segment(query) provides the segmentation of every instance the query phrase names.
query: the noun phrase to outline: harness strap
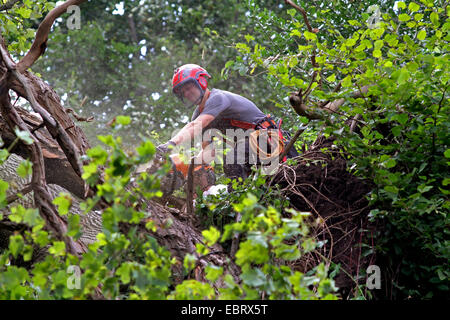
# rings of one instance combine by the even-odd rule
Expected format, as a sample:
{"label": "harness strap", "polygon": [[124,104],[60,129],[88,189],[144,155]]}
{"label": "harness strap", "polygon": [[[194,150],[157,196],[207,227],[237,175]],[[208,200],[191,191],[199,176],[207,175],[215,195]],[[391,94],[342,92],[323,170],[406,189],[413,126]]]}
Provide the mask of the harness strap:
{"label": "harness strap", "polygon": [[249,122],[227,118],[223,119],[230,122],[231,126],[238,127],[244,129],[254,129],[256,130],[261,128],[262,129],[266,129],[271,127],[274,129],[278,129],[277,125],[273,119],[271,119],[271,115],[269,114],[264,118],[255,124]]}

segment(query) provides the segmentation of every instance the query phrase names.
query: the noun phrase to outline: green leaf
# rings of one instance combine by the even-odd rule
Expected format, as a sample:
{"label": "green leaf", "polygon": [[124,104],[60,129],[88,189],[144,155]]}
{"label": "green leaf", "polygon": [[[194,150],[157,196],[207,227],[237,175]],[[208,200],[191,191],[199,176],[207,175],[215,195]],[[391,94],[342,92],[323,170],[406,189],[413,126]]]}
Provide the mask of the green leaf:
{"label": "green leaf", "polygon": [[[5,149],[0,149],[0,165],[8,158],[9,154],[9,152]],[[0,141],[1,142],[1,139]],[[1,143],[0,144],[1,146]]]}
{"label": "green leaf", "polygon": [[9,184],[1,179],[0,180],[0,208],[3,208],[1,207],[6,206],[6,192],[9,186]]}
{"label": "green leaf", "polygon": [[410,72],[414,72],[418,70],[419,66],[415,61],[412,61],[407,64],[407,68]]}
{"label": "green leaf", "polygon": [[219,238],[220,236],[220,232],[214,227],[212,226],[208,229],[210,230],[206,230],[202,231],[202,234],[205,240],[207,246],[211,246],[215,244]]}
{"label": "green leaf", "polygon": [[384,41],[382,40],[376,40],[374,44],[374,49],[381,49],[383,47],[384,43]]}
{"label": "green leaf", "polygon": [[414,15],[414,20],[416,21],[420,21],[423,17],[425,15],[418,13]]}
{"label": "green leaf", "polygon": [[55,241],[51,247],[49,249],[49,253],[50,253],[56,256],[64,256],[65,254],[65,243],[61,241]]}
{"label": "green leaf", "polygon": [[348,23],[353,26],[361,26],[361,23],[359,21],[355,20],[348,20]]}
{"label": "green leaf", "polygon": [[98,233],[96,236],[96,238],[97,240],[101,247],[102,246],[107,245],[108,243],[106,236],[104,233]]}
{"label": "green leaf", "polygon": [[120,276],[120,279],[123,284],[128,284],[130,281],[130,275],[132,268],[132,264],[129,262],[124,262],[126,263],[122,263],[116,272],[116,275]]}
{"label": "green leaf", "polygon": [[235,46],[240,52],[245,53],[250,53],[251,50],[250,49],[247,44],[243,43],[237,43]]}
{"label": "green leaf", "polygon": [[23,222],[32,227],[38,225],[39,223],[43,224],[43,220],[40,215],[39,212],[39,210],[34,208],[29,208],[27,209],[26,209],[23,215]]}
{"label": "green leaf", "polygon": [[269,259],[268,250],[266,247],[258,243],[254,244],[251,240],[247,240],[241,243],[239,249],[236,254],[236,263],[241,266],[247,263],[255,263],[259,264],[264,263]]}
{"label": "green leaf", "polygon": [[15,11],[25,19],[29,19],[31,15],[32,11],[32,10],[25,7],[21,7],[15,10]]}
{"label": "green leaf", "polygon": [[[444,155],[446,158],[450,158],[450,149],[447,149],[444,153]],[[1,192],[1,187],[0,190]]]}
{"label": "green leaf", "polygon": [[80,215],[76,214],[72,214],[68,216],[68,228],[67,235],[73,237],[71,238],[77,239],[81,236],[80,217]]}
{"label": "green leaf", "polygon": [[390,159],[384,163],[384,167],[388,169],[391,168],[392,168],[396,166],[396,162],[395,160],[391,158],[392,159]]}
{"label": "green leaf", "polygon": [[349,75],[345,77],[342,82],[342,86],[345,87],[350,87],[352,84],[352,79],[350,75]]}
{"label": "green leaf", "polygon": [[419,5],[414,2],[410,2],[408,6],[408,10],[411,12],[415,12],[419,10],[420,9],[420,5]]}
{"label": "green leaf", "polygon": [[438,269],[437,272],[439,279],[439,280],[444,281],[444,280],[448,280],[448,276],[445,275],[441,269]]}
{"label": "green leaf", "polygon": [[317,39],[317,35],[314,33],[307,31],[306,32],[305,30],[304,35],[307,40],[313,40]]}
{"label": "green leaf", "polygon": [[424,30],[420,30],[417,35],[417,39],[423,41],[426,37],[426,31]]}
{"label": "green leaf", "polygon": [[251,35],[247,34],[246,36],[245,34],[245,38],[247,42],[249,42],[255,40],[255,38]]}
{"label": "green leaf", "polygon": [[400,126],[394,126],[396,127],[392,127],[391,130],[391,131],[395,137],[401,136],[400,135],[402,131],[402,127]]}
{"label": "green leaf", "polygon": [[132,119],[128,116],[124,116],[120,115],[116,117],[116,123],[124,126],[130,124],[131,120]]}
{"label": "green leaf", "polygon": [[409,118],[408,114],[404,113],[397,113],[399,114],[395,114],[392,118],[392,120],[395,120],[399,122],[400,124],[405,125],[409,119]]}
{"label": "green leaf", "polygon": [[406,5],[405,2],[402,1],[398,1],[397,4],[397,8],[400,9],[406,9]]}
{"label": "green leaf", "polygon": [[197,259],[194,255],[188,253],[188,254],[185,255],[183,265],[186,271],[189,272],[194,268],[196,263]]}
{"label": "green leaf", "polygon": [[9,239],[9,249],[14,257],[15,258],[17,258],[18,255],[22,250],[24,246],[24,241],[21,235],[11,235]]}
{"label": "green leaf", "polygon": [[373,51],[373,56],[377,58],[381,57],[382,55],[382,54],[381,50],[377,49],[376,49],[374,50]]}
{"label": "green leaf", "polygon": [[337,75],[333,74],[332,75],[326,78],[326,80],[330,82],[334,82],[336,80],[336,76]]}
{"label": "green leaf", "polygon": [[254,268],[256,269],[250,269],[246,270],[241,274],[241,278],[244,283],[248,285],[253,287],[257,287],[263,285],[266,281],[266,277],[264,273],[258,268]]}
{"label": "green leaf", "polygon": [[20,164],[17,169],[17,172],[20,177],[24,178],[32,174],[32,164],[31,162],[27,160],[23,160]]}
{"label": "green leaf", "polygon": [[397,187],[393,186],[388,186],[390,185],[386,186],[385,185],[384,190],[390,193],[397,194],[398,194],[398,190],[399,191]]}
{"label": "green leaf", "polygon": [[420,193],[424,193],[427,192],[433,188],[433,186],[427,186],[423,184],[421,186],[420,184],[417,188],[417,189]]}
{"label": "green leaf", "polygon": [[296,15],[297,11],[298,10],[291,8],[293,9],[288,9],[287,12],[291,17],[294,17]]}
{"label": "green leaf", "polygon": [[60,215],[66,215],[69,211],[70,208],[72,204],[72,199],[70,195],[66,193],[60,193],[60,195],[53,200],[52,203],[54,204],[58,207],[58,211]]}
{"label": "green leaf", "polygon": [[405,22],[410,20],[411,18],[408,14],[402,13],[404,14],[400,14],[398,18],[399,18],[400,21]]}
{"label": "green leaf", "polygon": [[216,266],[212,265],[208,265],[205,270],[206,272],[206,279],[214,283],[223,273],[223,268],[221,267]]}
{"label": "green leaf", "polygon": [[25,143],[25,144],[30,145],[33,143],[33,140],[30,135],[28,131],[22,131],[15,127],[14,131],[17,137]]}
{"label": "green leaf", "polygon": [[431,21],[434,25],[439,26],[439,15],[435,12],[433,11],[430,15],[430,19]]}
{"label": "green leaf", "polygon": [[204,256],[202,255],[206,255],[211,251],[206,247],[208,246],[206,246],[201,243],[196,243],[196,251],[199,255]]}
{"label": "green leaf", "polygon": [[11,214],[7,217],[13,222],[18,223],[22,223],[26,209],[21,205],[20,204],[11,208]]}
{"label": "green leaf", "polygon": [[143,161],[145,161],[155,154],[156,150],[155,146],[154,145],[151,141],[147,140],[147,141],[141,143],[140,146],[137,147],[136,150]]}
{"label": "green leaf", "polygon": [[398,77],[397,81],[399,85],[406,83],[408,81],[410,76],[409,72],[406,68],[402,68],[400,71],[399,77]]}

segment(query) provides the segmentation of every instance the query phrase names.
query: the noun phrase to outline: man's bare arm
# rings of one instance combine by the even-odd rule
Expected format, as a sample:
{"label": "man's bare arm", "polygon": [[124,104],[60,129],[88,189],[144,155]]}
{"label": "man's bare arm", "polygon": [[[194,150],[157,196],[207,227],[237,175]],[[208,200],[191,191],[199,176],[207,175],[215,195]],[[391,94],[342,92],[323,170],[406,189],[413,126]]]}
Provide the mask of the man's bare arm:
{"label": "man's bare arm", "polygon": [[197,118],[183,127],[180,132],[171,139],[176,145],[178,145],[189,139],[189,140],[193,139],[195,134],[202,134],[202,129],[209,125],[215,118],[214,116],[207,114],[202,114]]}

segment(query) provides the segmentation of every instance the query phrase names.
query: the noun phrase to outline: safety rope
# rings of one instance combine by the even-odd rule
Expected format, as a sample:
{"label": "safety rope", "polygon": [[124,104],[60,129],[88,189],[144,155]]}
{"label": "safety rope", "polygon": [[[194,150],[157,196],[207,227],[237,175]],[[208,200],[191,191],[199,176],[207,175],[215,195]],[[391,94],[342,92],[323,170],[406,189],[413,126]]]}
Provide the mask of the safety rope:
{"label": "safety rope", "polygon": [[260,160],[264,162],[271,159],[279,156],[283,152],[284,148],[284,143],[279,135],[278,131],[274,130],[264,130],[264,134],[267,134],[267,138],[269,141],[273,139],[278,142],[275,149],[270,153],[268,153],[261,149],[258,142],[258,139],[261,134],[261,130],[256,130],[252,132],[251,131],[249,139],[249,144],[253,151],[256,152]]}

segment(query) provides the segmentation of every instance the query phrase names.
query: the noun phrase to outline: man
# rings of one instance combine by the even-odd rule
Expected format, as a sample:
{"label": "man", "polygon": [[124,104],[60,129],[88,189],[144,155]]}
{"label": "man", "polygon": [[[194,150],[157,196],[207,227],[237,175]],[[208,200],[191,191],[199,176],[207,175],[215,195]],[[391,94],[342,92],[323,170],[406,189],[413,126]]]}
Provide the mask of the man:
{"label": "man", "polygon": [[[173,92],[184,104],[190,107],[197,106],[193,113],[191,121],[176,135],[166,143],[157,147],[158,153],[163,154],[169,153],[172,147],[194,138],[194,134],[215,128],[225,134],[229,133],[231,129],[255,130],[268,129],[277,129],[277,125],[270,117],[265,115],[254,103],[244,97],[227,91],[216,89],[208,90],[208,78],[212,78],[205,69],[195,64],[186,64],[176,69],[172,80]],[[251,140],[248,135],[242,139],[234,137],[228,143],[232,145],[233,159],[230,163],[224,162],[224,174],[231,179],[236,179],[240,177],[246,179],[251,172],[251,157],[257,155],[256,163],[260,164],[260,155],[255,148],[255,139]],[[205,164],[205,155],[208,151],[209,160],[214,156],[214,150],[208,147],[212,147],[211,140],[202,142],[203,151],[197,156]],[[298,155],[293,148],[287,157],[292,157]],[[280,140],[287,142],[281,134],[281,130],[277,130]],[[235,145],[239,142],[243,143],[243,150]],[[278,143],[278,137],[269,139]]]}

